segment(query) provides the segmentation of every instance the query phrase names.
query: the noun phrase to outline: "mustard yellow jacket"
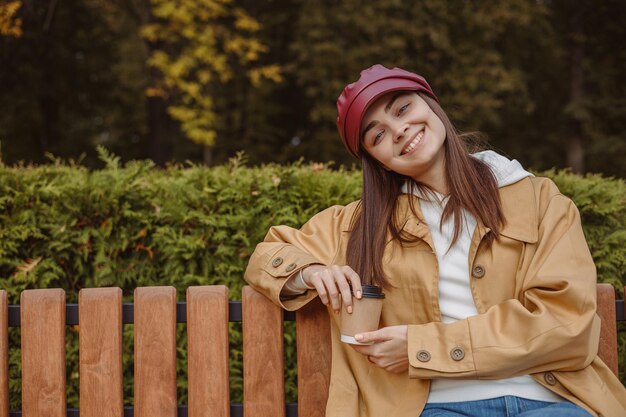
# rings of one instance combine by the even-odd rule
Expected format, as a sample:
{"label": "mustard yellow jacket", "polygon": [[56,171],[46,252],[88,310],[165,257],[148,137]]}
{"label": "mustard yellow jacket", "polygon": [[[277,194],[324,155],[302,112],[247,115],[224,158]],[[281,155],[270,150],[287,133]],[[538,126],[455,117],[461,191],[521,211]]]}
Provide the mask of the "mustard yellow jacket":
{"label": "mustard yellow jacket", "polygon": [[[499,190],[506,222],[499,239],[489,249],[480,243],[489,230],[479,222],[473,235],[468,258],[472,294],[479,314],[450,324],[442,324],[438,302],[438,265],[430,232],[419,211],[415,217],[409,209],[408,198],[418,198],[410,194],[401,196],[398,206],[403,231],[419,238],[418,243],[402,246],[396,241],[389,242],[384,257],[385,271],[394,288],[387,290],[382,312],[381,327],[408,323],[408,354],[410,365],[407,374],[393,374],[373,365],[364,357],[339,341],[338,317],[330,312],[332,343],[332,368],[326,417],[348,417],[419,416],[429,395],[429,378],[482,379],[499,379],[529,374],[542,385],[597,416],[626,417],[626,389],[597,356],[600,322],[596,313],[596,271],[582,230],[578,210],[570,199],[562,195],[551,180],[544,178],[527,178]],[[299,230],[284,226],[273,227],[251,257],[245,276],[250,285],[287,310],[299,309],[317,295],[314,290],[291,300],[280,300],[280,291],[290,275],[312,263],[344,265],[351,218],[359,206],[356,202],[345,206],[334,206],[316,215]]]}

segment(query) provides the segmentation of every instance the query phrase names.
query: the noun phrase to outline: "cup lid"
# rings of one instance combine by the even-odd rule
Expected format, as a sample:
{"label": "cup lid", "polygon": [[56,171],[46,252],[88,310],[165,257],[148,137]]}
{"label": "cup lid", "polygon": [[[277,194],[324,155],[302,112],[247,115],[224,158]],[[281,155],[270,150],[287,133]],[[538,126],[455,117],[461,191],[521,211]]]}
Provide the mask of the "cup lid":
{"label": "cup lid", "polygon": [[385,298],[385,294],[383,293],[382,288],[374,285],[364,284],[362,284],[362,296],[366,298]]}

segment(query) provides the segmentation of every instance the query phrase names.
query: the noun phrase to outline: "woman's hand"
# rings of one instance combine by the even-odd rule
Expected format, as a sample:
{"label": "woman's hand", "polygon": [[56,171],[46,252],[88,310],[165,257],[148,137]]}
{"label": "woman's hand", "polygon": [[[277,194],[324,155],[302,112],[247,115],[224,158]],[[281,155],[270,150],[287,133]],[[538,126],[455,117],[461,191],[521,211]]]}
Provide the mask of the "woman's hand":
{"label": "woman's hand", "polygon": [[352,312],[352,294],[350,288],[350,284],[356,298],[360,299],[362,295],[360,277],[351,267],[334,265],[329,266],[319,265],[311,265],[302,270],[304,282],[307,286],[315,288],[322,302],[326,305],[330,304],[335,313],[339,313],[342,301],[346,306],[346,310],[350,313]]}
{"label": "woman's hand", "polygon": [[385,327],[376,331],[358,334],[354,338],[361,343],[368,343],[373,342],[373,345],[351,345],[355,350],[365,356],[373,364],[390,372],[397,373],[401,373],[407,371],[409,363],[408,358],[408,350],[407,339],[408,325],[400,325],[396,326]]}

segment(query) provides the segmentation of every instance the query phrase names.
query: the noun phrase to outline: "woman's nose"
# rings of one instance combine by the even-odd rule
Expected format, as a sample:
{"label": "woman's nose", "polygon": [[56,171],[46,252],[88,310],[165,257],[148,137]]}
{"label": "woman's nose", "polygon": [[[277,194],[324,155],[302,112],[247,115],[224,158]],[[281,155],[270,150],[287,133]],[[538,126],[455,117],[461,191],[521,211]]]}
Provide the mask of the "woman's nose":
{"label": "woman's nose", "polygon": [[393,139],[394,137],[394,142],[398,142],[400,139],[404,137],[408,129],[408,125],[404,124],[397,124],[399,125],[394,128],[394,132]]}

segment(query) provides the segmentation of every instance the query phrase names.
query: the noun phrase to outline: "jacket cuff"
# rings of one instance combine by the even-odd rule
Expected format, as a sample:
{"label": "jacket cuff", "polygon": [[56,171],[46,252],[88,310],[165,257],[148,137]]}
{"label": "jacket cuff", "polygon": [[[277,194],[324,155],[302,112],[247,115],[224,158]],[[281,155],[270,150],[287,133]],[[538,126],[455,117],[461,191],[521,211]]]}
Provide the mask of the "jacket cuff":
{"label": "jacket cuff", "polygon": [[278,301],[282,308],[289,311],[296,310],[306,304],[318,295],[315,290],[308,290],[303,294],[294,298],[286,299],[281,299],[281,293],[290,278],[300,270],[312,264],[321,264],[319,261],[309,254],[292,245],[285,245],[280,247],[273,253],[268,255],[262,266],[262,270],[273,278],[265,282],[267,286],[268,294],[270,298]]}
{"label": "jacket cuff", "polygon": [[302,273],[304,268],[300,268],[297,272],[291,275],[287,280],[281,291],[281,297],[286,298],[292,297],[304,294],[306,291],[311,290],[316,288],[308,286],[304,280]]}
{"label": "jacket cuff", "polygon": [[422,325],[408,325],[408,342],[409,377],[416,378],[450,377],[457,378],[468,377],[477,378],[477,374],[472,350],[468,320],[460,320],[453,323],[446,324],[439,322],[433,322]]}

